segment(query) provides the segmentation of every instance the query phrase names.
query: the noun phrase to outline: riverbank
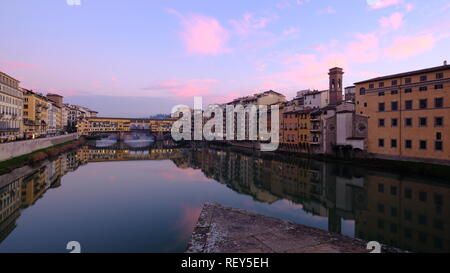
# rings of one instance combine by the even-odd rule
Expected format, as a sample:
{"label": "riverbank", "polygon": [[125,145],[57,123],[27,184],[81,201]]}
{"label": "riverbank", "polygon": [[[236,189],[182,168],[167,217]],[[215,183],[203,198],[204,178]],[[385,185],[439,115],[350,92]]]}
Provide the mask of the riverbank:
{"label": "riverbank", "polygon": [[78,148],[85,144],[86,140],[83,138],[79,138],[79,139],[66,142],[49,147],[42,149],[37,150],[30,153],[19,156],[2,162],[0,162],[0,175],[6,174],[11,172],[16,169],[29,165],[35,165],[41,162]]}
{"label": "riverbank", "polygon": [[[226,207],[213,203],[206,203],[203,207],[187,249],[186,253],[368,253],[371,251],[366,248],[367,242],[360,240],[286,221],[242,210]],[[400,252],[402,251],[392,248],[382,246],[382,252]]]}

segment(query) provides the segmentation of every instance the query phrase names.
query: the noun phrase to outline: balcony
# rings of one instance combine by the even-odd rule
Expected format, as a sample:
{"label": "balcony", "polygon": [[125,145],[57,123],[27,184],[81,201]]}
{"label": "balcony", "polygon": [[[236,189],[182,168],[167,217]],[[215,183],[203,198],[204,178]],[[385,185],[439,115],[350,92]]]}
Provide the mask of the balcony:
{"label": "balcony", "polygon": [[320,133],[321,132],[321,128],[318,126],[313,126],[310,130],[311,132],[315,132]]}

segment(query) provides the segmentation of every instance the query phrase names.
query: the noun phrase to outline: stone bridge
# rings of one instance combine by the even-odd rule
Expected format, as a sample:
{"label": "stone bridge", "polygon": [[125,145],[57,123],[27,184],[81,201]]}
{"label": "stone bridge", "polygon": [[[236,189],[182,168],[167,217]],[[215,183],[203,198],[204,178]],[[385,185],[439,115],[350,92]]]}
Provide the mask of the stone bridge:
{"label": "stone bridge", "polygon": [[176,121],[173,119],[150,119],[128,118],[120,118],[98,117],[92,117],[81,120],[77,126],[77,130],[80,134],[85,136],[107,134],[115,136],[120,140],[123,140],[130,136],[138,134],[142,135],[143,134],[152,135],[158,139],[166,139],[170,134],[172,125]]}

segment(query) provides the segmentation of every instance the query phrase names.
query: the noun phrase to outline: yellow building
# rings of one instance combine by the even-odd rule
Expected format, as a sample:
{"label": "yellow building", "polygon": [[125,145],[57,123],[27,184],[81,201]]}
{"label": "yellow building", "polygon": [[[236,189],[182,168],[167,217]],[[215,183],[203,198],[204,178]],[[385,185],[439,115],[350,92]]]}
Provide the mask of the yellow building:
{"label": "yellow building", "polygon": [[126,131],[130,131],[130,124],[131,120],[127,118],[104,118],[97,117],[93,118],[87,118],[83,119],[78,123],[77,127],[77,131],[82,135],[88,135],[97,132],[101,133],[102,132],[109,132]]}
{"label": "yellow building", "polygon": [[310,132],[310,114],[311,110],[305,109],[307,110],[298,110],[283,112],[281,116],[281,124],[280,128],[281,136],[280,141],[281,145],[280,149],[287,151],[298,152],[302,152],[306,153],[309,152],[309,143],[311,135]]}
{"label": "yellow building", "polygon": [[369,117],[368,152],[380,158],[450,164],[450,151],[449,147],[450,137],[450,65],[445,64],[441,66],[403,73],[376,78],[356,83],[356,113]]}
{"label": "yellow building", "polygon": [[24,131],[27,137],[35,137],[47,134],[48,112],[48,100],[43,96],[34,92],[29,90],[23,89],[24,101],[23,111]]}
{"label": "yellow building", "polygon": [[19,137],[23,136],[22,118],[23,100],[23,94],[19,88],[19,81],[4,73],[0,72],[0,142],[7,140],[13,140]]}
{"label": "yellow building", "polygon": [[77,131],[82,135],[87,135],[98,132],[98,133],[109,132],[126,132],[132,130],[148,130],[152,132],[170,132],[172,125],[176,120],[170,119],[147,119],[125,118],[94,117],[88,117],[90,118],[85,118],[80,121],[77,126]]}

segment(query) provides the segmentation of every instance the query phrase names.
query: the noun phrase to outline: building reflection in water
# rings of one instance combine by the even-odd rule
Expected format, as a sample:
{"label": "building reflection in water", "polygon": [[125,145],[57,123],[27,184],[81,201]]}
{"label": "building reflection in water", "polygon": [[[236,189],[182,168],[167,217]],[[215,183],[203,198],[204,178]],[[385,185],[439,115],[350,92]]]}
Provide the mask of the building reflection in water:
{"label": "building reflection in water", "polygon": [[269,158],[261,158],[236,152],[203,148],[197,149],[184,149],[172,148],[167,142],[150,148],[132,149],[123,145],[100,148],[85,146],[74,152],[60,156],[52,161],[25,174],[15,172],[0,177],[0,242],[6,238],[14,229],[21,210],[36,203],[49,189],[61,186],[61,179],[66,173],[75,171],[79,166],[93,162],[141,160],[172,160],[178,168],[187,168],[200,169],[205,176],[225,185],[236,192],[252,196],[254,200],[270,204],[280,200],[287,200],[300,205],[307,213],[328,218],[328,231],[341,233],[342,221],[347,220],[353,221],[355,237],[367,240],[375,240],[400,248],[420,252],[450,252],[450,186],[421,179],[408,179],[391,174],[358,169],[348,165],[326,163],[304,159],[291,159],[278,156]]}

